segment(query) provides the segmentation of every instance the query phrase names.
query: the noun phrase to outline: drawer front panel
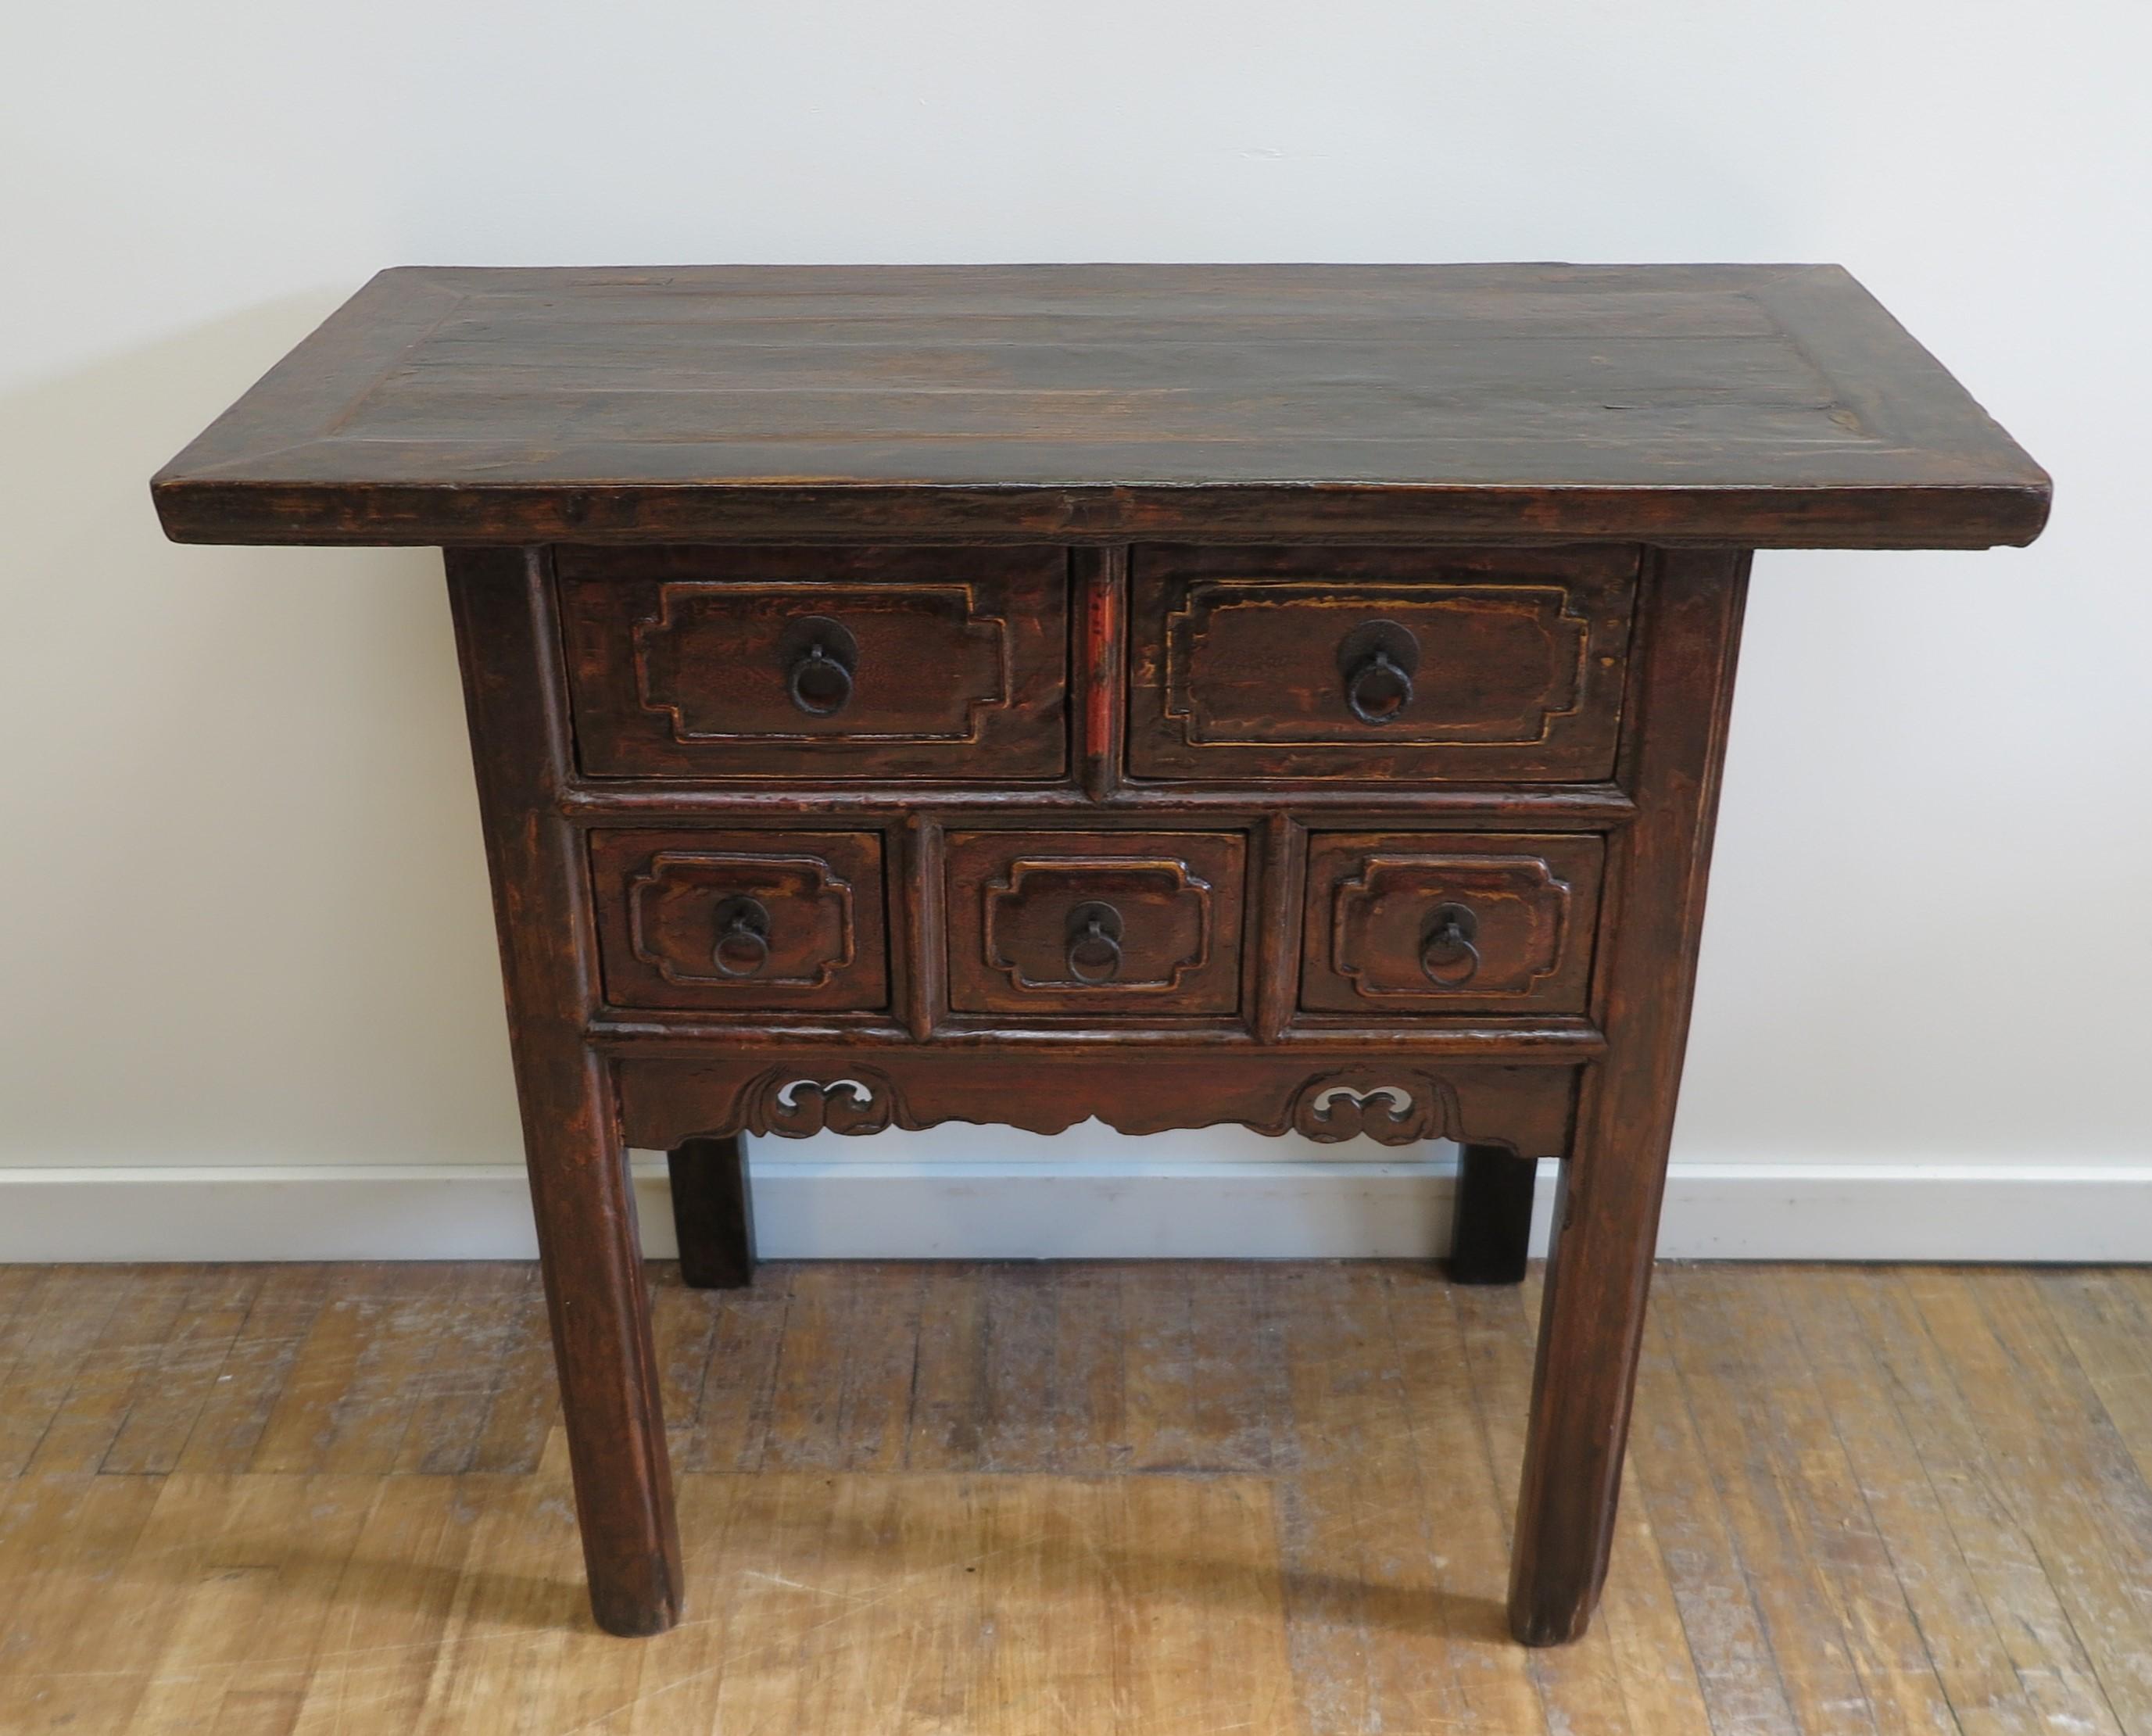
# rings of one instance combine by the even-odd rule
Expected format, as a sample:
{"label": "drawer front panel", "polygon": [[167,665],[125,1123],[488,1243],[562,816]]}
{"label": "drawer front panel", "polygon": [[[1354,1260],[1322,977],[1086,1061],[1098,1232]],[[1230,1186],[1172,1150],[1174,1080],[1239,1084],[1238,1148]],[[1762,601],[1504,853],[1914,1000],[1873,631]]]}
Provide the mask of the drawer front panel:
{"label": "drawer front panel", "polygon": [[1590,835],[1317,833],[1310,840],[1303,943],[1302,1009],[1376,1018],[1432,1013],[1581,1012],[1586,1008],[1603,855],[1601,840]]}
{"label": "drawer front panel", "polygon": [[874,1010],[889,1004],[881,837],[876,833],[640,830],[596,831],[590,844],[605,995],[610,1004],[627,1008],[726,1012]]}
{"label": "drawer front panel", "polygon": [[950,999],[955,1011],[1050,1014],[1223,1015],[1239,1008],[1246,850],[1244,835],[1227,832],[952,832],[947,843]]}
{"label": "drawer front panel", "polygon": [[1606,779],[1613,769],[1639,554],[1627,547],[1548,551],[1139,549],[1133,558],[1137,627],[1130,657],[1129,761],[1139,777],[1241,779],[1281,777],[1347,780],[1569,780]]}
{"label": "drawer front panel", "polygon": [[556,571],[581,766],[591,776],[698,779],[1032,779],[1057,776],[1066,764],[1067,554],[1060,549],[968,550],[659,548],[557,551]]}

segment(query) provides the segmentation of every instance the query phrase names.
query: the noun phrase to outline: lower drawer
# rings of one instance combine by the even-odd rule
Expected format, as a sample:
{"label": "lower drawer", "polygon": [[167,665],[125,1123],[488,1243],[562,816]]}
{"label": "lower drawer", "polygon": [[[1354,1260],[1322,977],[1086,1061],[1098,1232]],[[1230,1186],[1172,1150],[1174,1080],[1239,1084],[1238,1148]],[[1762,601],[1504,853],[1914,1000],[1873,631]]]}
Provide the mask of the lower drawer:
{"label": "lower drawer", "polygon": [[594,831],[590,850],[605,998],[616,1007],[744,1013],[784,1010],[864,1011],[884,1008],[889,1002],[881,837],[871,831],[636,830]]}
{"label": "lower drawer", "polygon": [[951,833],[947,841],[947,893],[950,1002],[954,1011],[1040,1014],[1225,1015],[1239,1008],[1246,855],[1246,835],[1238,832],[982,831]]}
{"label": "lower drawer", "polygon": [[1304,923],[1301,1006],[1304,1011],[1374,1018],[1440,1013],[1581,1012],[1586,1008],[1604,849],[1597,836],[1418,833],[1316,833],[1310,840]]}

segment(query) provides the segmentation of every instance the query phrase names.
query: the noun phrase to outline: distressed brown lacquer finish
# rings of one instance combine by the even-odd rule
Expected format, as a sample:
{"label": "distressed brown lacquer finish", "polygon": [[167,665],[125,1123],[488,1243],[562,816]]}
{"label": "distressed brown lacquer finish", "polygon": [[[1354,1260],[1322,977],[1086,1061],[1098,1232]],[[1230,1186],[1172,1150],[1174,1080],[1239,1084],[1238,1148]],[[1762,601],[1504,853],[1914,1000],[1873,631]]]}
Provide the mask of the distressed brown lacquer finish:
{"label": "distressed brown lacquer finish", "polygon": [[1246,845],[1240,832],[967,832],[948,837],[947,865],[951,1000],[958,1011],[1023,1013],[1233,1013],[1239,1005]]}
{"label": "distressed brown lacquer finish", "polygon": [[758,1014],[781,1009],[870,1010],[888,1005],[881,837],[872,831],[604,830],[590,835],[605,997],[612,1006]]}
{"label": "distressed brown lacquer finish", "polygon": [[1012,782],[1055,775],[1064,768],[1067,554],[1062,550],[695,549],[560,551],[561,614],[583,770],[595,777],[822,779],[936,776]]}
{"label": "distressed brown lacquer finish", "polygon": [[1131,678],[1130,767],[1142,776],[1219,779],[1592,779],[1611,773],[1618,729],[1637,551],[1618,548],[1567,551],[1261,549],[1139,549],[1134,573],[1143,607]]}
{"label": "distressed brown lacquer finish", "polygon": [[1505,1045],[1498,1032],[1453,1032],[1401,1055],[1363,1040],[1341,1051],[1252,1053],[1230,1063],[1202,1052],[1174,1051],[1164,1030],[1144,1040],[1050,1043],[1028,1053],[982,1051],[968,1043],[900,1058],[867,1053],[860,1047],[789,1045],[779,1061],[749,1054],[693,1060],[663,1058],[642,1048],[617,1063],[627,1140],[640,1148],[673,1149],[712,1124],[779,1135],[924,1129],[953,1120],[991,1121],[1053,1134],[1092,1117],[1123,1133],[1142,1134],[1231,1121],[1263,1133],[1333,1142],[1365,1136],[1393,1145],[1442,1138],[1500,1146],[1536,1160],[1558,1156],[1568,1147],[1571,1069],[1550,1066],[1537,1046]]}
{"label": "distressed brown lacquer finish", "polygon": [[1835,267],[900,267],[390,272],[376,280],[156,479],[158,510],[181,540],[446,544],[494,884],[525,1132],[593,1608],[608,1630],[647,1634],[675,1620],[681,1593],[658,1385],[624,1148],[667,1150],[686,1281],[717,1288],[753,1281],[754,1214],[742,1136],[859,1135],[982,1120],[1051,1134],[1092,1119],[1131,1134],[1230,1124],[1316,1142],[1464,1147],[1449,1270],[1459,1283],[1515,1282],[1525,1272],[1535,1163],[1562,1165],[1513,1558],[1512,1629],[1535,1645],[1582,1632],[1606,1573],[1683,1052],[1749,548],[1762,546],[1978,546],[2030,540],[2046,514],[2048,480],[1921,348]]}
{"label": "distressed brown lacquer finish", "polygon": [[185,541],[413,544],[1024,540],[1055,542],[1592,539],[1764,546],[1980,546],[2031,540],[2046,518],[2048,478],[1855,281],[1836,266],[1490,265],[400,270],[381,274],[161,474],[155,485],[167,530]]}
{"label": "distressed brown lacquer finish", "polygon": [[668,1177],[683,1283],[696,1289],[738,1289],[752,1285],[758,1258],[745,1153],[738,1135],[688,1139],[668,1151]]}
{"label": "distressed brown lacquer finish", "polygon": [[1603,847],[1598,838],[1440,833],[1317,834],[1310,840],[1311,892],[1306,905],[1302,1004],[1312,1010],[1381,1017],[1406,1012],[1583,1011],[1586,1003]]}
{"label": "distressed brown lacquer finish", "polygon": [[1607,1058],[1585,1073],[1571,1152],[1565,1163],[1542,1315],[1534,1402],[1514,1548],[1510,1618],[1518,1637],[1536,1645],[1570,1640],[1583,1632],[1606,1575],[1687,1032],[1749,559],[1743,553],[1667,552],[1659,556],[1650,580],[1625,777],[1641,811],[1614,842],[1607,917],[1594,993],[1595,1013],[1611,1044]]}
{"label": "distressed brown lacquer finish", "polygon": [[606,1063],[589,1048],[583,1033],[599,998],[590,886],[580,837],[552,805],[571,769],[550,596],[539,556],[503,551],[449,553],[448,566],[495,902],[530,1175],[594,1612],[608,1631],[629,1635],[661,1632],[678,1619],[682,1594],[678,1544],[632,1195]]}

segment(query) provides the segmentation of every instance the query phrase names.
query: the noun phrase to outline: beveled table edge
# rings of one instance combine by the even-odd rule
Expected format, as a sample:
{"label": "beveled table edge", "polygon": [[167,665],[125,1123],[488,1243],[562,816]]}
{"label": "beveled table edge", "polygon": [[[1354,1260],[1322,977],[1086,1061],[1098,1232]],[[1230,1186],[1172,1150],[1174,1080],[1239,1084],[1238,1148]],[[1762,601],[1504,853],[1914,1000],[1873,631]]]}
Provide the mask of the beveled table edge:
{"label": "beveled table edge", "polygon": [[197,544],[442,546],[688,543],[1117,543],[1135,541],[1395,543],[1626,541],[1674,547],[1977,549],[2031,543],[2048,520],[2053,489],[2043,472],[1982,484],[1771,485],[1535,485],[1297,483],[1053,487],[1033,485],[402,485],[383,486],[189,478],[166,470],[152,482],[153,500],[168,538]]}

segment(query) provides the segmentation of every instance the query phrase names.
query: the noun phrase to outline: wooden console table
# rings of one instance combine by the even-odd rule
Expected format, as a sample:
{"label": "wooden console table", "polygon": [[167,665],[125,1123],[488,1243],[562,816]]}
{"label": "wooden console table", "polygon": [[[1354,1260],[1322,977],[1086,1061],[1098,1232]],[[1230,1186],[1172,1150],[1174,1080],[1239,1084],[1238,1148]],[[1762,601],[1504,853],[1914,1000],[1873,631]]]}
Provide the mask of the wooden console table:
{"label": "wooden console table", "polygon": [[593,1608],[615,1633],[659,1632],[680,1612],[678,1549],[625,1145],[669,1150],[689,1282],[744,1282],[754,1261],[738,1137],[987,1120],[1053,1132],[1092,1115],[1129,1133],[1237,1122],[1270,1134],[1464,1144],[1457,1276],[1518,1277],[1535,1159],[1562,1160],[1510,1591],[1515,1635],[1543,1644],[1582,1632],[1605,1573],[1685,1034],[1749,551],[1763,546],[1974,547],[2030,541],[2047,515],[2048,479],[1845,272],[1828,266],[1540,266],[396,270],[377,277],[155,479],[165,528],[185,542],[444,545],[468,697],[528,1151]]}

